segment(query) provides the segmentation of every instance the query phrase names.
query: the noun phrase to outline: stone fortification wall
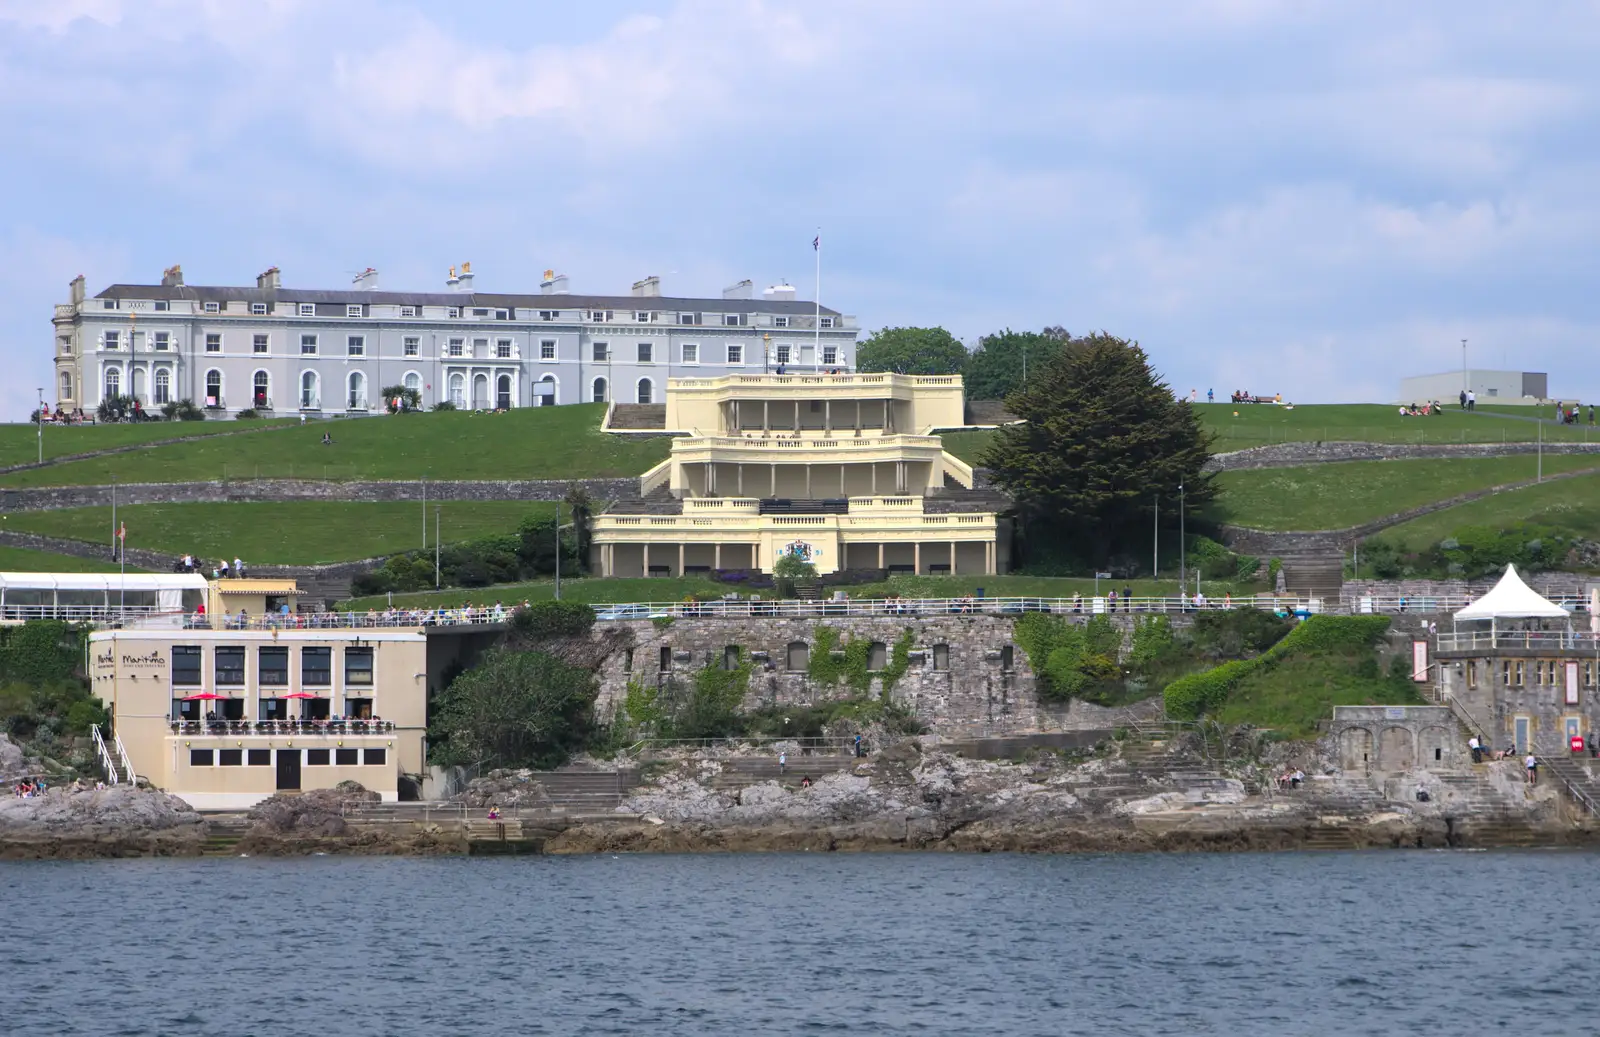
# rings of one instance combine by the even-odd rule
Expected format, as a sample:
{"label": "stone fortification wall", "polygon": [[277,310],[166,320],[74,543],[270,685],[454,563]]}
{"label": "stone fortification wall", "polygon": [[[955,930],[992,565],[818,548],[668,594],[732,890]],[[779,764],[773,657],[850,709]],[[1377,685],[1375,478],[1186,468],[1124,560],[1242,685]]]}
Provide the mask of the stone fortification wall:
{"label": "stone fortification wall", "polygon": [[1449,708],[1445,706],[1336,706],[1327,739],[1336,752],[1340,768],[1347,773],[1365,774],[1420,771],[1459,771],[1472,763],[1466,747],[1466,736]]}
{"label": "stone fortification wall", "polygon": [[560,500],[576,485],[597,500],[611,500],[637,492],[637,479],[423,481],[347,481],[327,480],[243,479],[180,483],[135,483],[116,486],[76,486],[0,489],[0,511],[48,510],[111,505],[114,491],[118,505],[152,504],[338,500],[367,502],[440,501]]}
{"label": "stone fortification wall", "polygon": [[[1494,586],[1503,574],[1498,573],[1472,580],[1427,580],[1423,579],[1385,580],[1347,580],[1343,585],[1342,598],[1351,603],[1365,594],[1390,598],[1404,596],[1410,599],[1444,596],[1460,597],[1469,593],[1479,598]],[[1589,586],[1600,581],[1600,577],[1578,573],[1554,572],[1527,574],[1519,572],[1525,582],[1536,591],[1549,598],[1586,598]]]}
{"label": "stone fortification wall", "polygon": [[[1468,444],[1389,444],[1358,442],[1293,442],[1268,445],[1214,455],[1205,468],[1213,472],[1293,466],[1346,461],[1493,457],[1534,454],[1540,449],[1537,443]],[[1545,443],[1542,451],[1547,454],[1596,454],[1600,464],[1600,442],[1592,443]]]}

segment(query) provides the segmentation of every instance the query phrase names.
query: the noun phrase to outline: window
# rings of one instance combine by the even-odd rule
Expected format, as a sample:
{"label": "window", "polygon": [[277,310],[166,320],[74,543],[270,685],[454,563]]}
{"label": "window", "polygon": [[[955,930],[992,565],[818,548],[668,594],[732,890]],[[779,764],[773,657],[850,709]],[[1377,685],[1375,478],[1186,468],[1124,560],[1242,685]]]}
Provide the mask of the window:
{"label": "window", "polygon": [[1595,661],[1588,661],[1583,664],[1582,673],[1582,687],[1591,688],[1595,687],[1597,667]]}
{"label": "window", "polygon": [[347,336],[347,354],[350,356],[364,356],[364,336]]}
{"label": "window", "polygon": [[776,353],[775,362],[779,364],[787,364],[791,362],[791,347],[788,345],[780,345],[776,347]]}
{"label": "window", "polygon": [[727,363],[730,365],[742,365],[744,361],[743,344],[729,344],[727,347]]}
{"label": "window", "polygon": [[318,352],[318,336],[315,334],[302,334],[300,338],[300,349],[302,355],[316,355]]}
{"label": "window", "polygon": [[822,349],[822,356],[821,363],[825,365],[833,365],[837,363],[837,347],[833,346],[824,346]]}
{"label": "window", "polygon": [[589,317],[592,322],[610,322],[613,318],[613,311],[607,310],[594,310],[589,312]]}
{"label": "window", "polygon": [[458,372],[451,375],[449,381],[449,394],[450,402],[459,409],[465,406],[464,383],[464,376]]}
{"label": "window", "polygon": [[307,317],[315,316],[315,304],[311,303],[300,303],[298,306],[298,316]]}
{"label": "window", "polygon": [[820,327],[823,329],[830,329],[834,327],[834,318],[830,316],[824,316],[820,318]]}
{"label": "window", "polygon": [[487,357],[489,341],[487,338],[475,338],[472,343],[472,357]]}
{"label": "window", "polygon": [[462,357],[464,349],[464,339],[458,338],[453,338],[448,340],[447,349],[447,355],[451,357]]}
{"label": "window", "polygon": [[624,672],[633,672],[634,649],[630,648],[624,650],[623,661],[623,668]]}
{"label": "window", "polygon": [[1014,650],[1013,646],[1008,644],[1002,647],[1000,655],[1000,666],[1002,671],[1009,672],[1014,669]]}
{"label": "window", "polygon": [[505,320],[510,319],[511,313],[505,309],[497,309],[495,312],[495,319],[500,320]]}
{"label": "window", "polygon": [[879,642],[873,642],[868,645],[867,668],[869,672],[883,671],[887,666],[888,658],[888,652],[886,644]]}
{"label": "window", "polygon": [[649,342],[642,342],[638,344],[637,350],[638,362],[643,363],[653,363],[653,344]]}
{"label": "window", "polygon": [[420,338],[413,336],[404,338],[403,347],[404,356],[409,357],[415,357],[419,355]]}
{"label": "window", "polygon": [[109,398],[120,395],[120,369],[114,366],[106,368],[105,375],[105,396]]}
{"label": "window", "polygon": [[157,311],[170,311],[170,302],[163,300],[154,301],[154,309]]}
{"label": "window", "polygon": [[496,342],[496,350],[495,357],[501,359],[509,359],[512,355],[512,350],[513,340],[509,339],[498,339]]}
{"label": "window", "polygon": [[1525,671],[1525,664],[1521,661],[1511,661],[1507,660],[1502,662],[1502,682],[1505,687],[1520,687],[1524,685]]}
{"label": "window", "polygon": [[267,354],[269,351],[269,336],[265,334],[256,334],[253,337],[252,348],[253,354]]}
{"label": "window", "polygon": [[476,308],[472,310],[472,315],[475,317],[488,317],[490,312],[488,308]]}
{"label": "window", "polygon": [[[534,385],[534,399],[536,407],[554,405],[558,403],[557,395],[558,389],[554,376],[546,373]],[[497,407],[502,410],[510,409],[511,380],[509,375],[501,374],[498,379],[497,392],[498,396]]]}
{"label": "window", "polygon": [[701,325],[701,315],[698,313],[679,313],[679,323],[685,325]]}
{"label": "window", "polygon": [[265,371],[257,371],[253,377],[252,407],[265,408],[270,407],[270,374]]}
{"label": "window", "polygon": [[786,669],[792,672],[802,672],[807,670],[809,666],[809,647],[803,640],[789,643],[786,653]]}
{"label": "window", "polygon": [[153,337],[153,350],[165,352],[170,350],[171,346],[171,337],[170,332],[164,331],[156,331]]}
{"label": "window", "polygon": [[156,369],[154,377],[154,403],[159,404],[165,404],[171,401],[171,376],[169,370],[165,368]]}
{"label": "window", "polygon": [[672,667],[672,649],[668,646],[660,646],[658,654],[658,669],[663,672],[671,671]]}
{"label": "window", "polygon": [[222,392],[223,386],[222,375],[219,370],[213,369],[207,372],[205,378],[205,405],[211,407],[221,407],[224,403]]}
{"label": "window", "polygon": [[609,352],[608,343],[604,342],[596,342],[592,344],[592,360],[595,362],[606,362],[609,358]]}
{"label": "window", "polygon": [[684,344],[682,347],[682,362],[686,364],[697,364],[699,360],[697,344]]}
{"label": "window", "polygon": [[461,311],[459,307],[447,307],[447,317],[451,319],[458,319],[461,315]]}
{"label": "window", "polygon": [[58,352],[64,355],[71,355],[73,351],[72,344],[72,340],[70,336],[58,336]]}
{"label": "window", "polygon": [[351,304],[346,306],[346,317],[358,318],[363,316],[363,306],[359,304]]}
{"label": "window", "polygon": [[203,304],[203,311],[206,313],[220,313],[220,303],[213,301],[208,301]]}
{"label": "window", "polygon": [[346,649],[344,655],[345,666],[344,681],[346,685],[354,685],[369,686],[373,684],[373,649],[369,647],[352,647]]}
{"label": "window", "polygon": [[348,409],[358,411],[367,409],[367,401],[365,385],[366,380],[364,374],[360,372],[353,372],[348,378]]}
{"label": "window", "polygon": [[180,646],[172,648],[172,671],[171,682],[174,687],[196,687],[202,685],[202,650],[200,646]]}
{"label": "window", "polygon": [[316,373],[310,371],[302,373],[300,406],[304,409],[316,409],[320,407],[319,377]]}
{"label": "window", "polygon": [[539,313],[539,319],[546,321],[553,321],[559,318],[560,311],[552,310],[541,310]]}
{"label": "window", "polygon": [[335,764],[341,766],[349,766],[358,765],[359,759],[359,751],[355,748],[338,748],[334,750],[335,756]]}
{"label": "window", "polygon": [[643,404],[648,404],[653,402],[653,385],[650,379],[646,378],[641,378],[638,382],[636,388],[636,402]]}
{"label": "window", "polygon": [[403,384],[406,389],[420,393],[422,385],[420,375],[415,371],[406,373],[403,380]]}
{"label": "window", "polygon": [[402,306],[400,309],[400,316],[403,318],[413,318],[417,316],[417,308],[414,306]]}
{"label": "window", "polygon": [[72,393],[73,383],[71,372],[62,372],[60,378],[60,396],[62,400],[70,400],[74,398]]}
{"label": "window", "polygon": [[245,681],[245,649],[241,646],[227,646],[215,648],[215,684],[220,685],[243,685]]}
{"label": "window", "polygon": [[289,682],[288,677],[288,647],[276,646],[274,647],[260,647],[258,655],[258,684],[262,686],[287,686]]}
{"label": "window", "polygon": [[210,353],[220,353],[222,350],[222,335],[219,333],[207,333],[205,336],[205,352]]}
{"label": "window", "polygon": [[115,350],[119,348],[119,332],[112,330],[108,330],[104,332],[103,338],[104,348],[107,350]]}
{"label": "window", "polygon": [[331,685],[331,647],[306,647],[301,650],[301,686],[323,687]]}
{"label": "window", "polygon": [[331,757],[331,750],[324,748],[320,749],[308,749],[306,755],[306,766],[329,766]]}
{"label": "window", "polygon": [[556,340],[540,340],[540,360],[555,360],[557,355],[557,344]]}
{"label": "window", "polygon": [[210,749],[191,749],[189,753],[189,764],[193,767],[209,767],[214,765],[214,751]]}
{"label": "window", "polygon": [[607,393],[607,380],[604,378],[597,378],[593,380],[592,391],[592,402],[597,403],[602,403],[607,402],[606,391]]}
{"label": "window", "polygon": [[257,316],[263,316],[267,315],[268,309],[266,303],[251,303],[251,314]]}
{"label": "window", "polygon": [[786,328],[789,326],[789,320],[788,316],[780,316],[782,315],[773,317],[773,327]]}
{"label": "window", "polygon": [[1475,660],[1466,662],[1466,685],[1468,689],[1476,689],[1478,677],[1477,668],[1477,663]]}
{"label": "window", "polygon": [[744,318],[742,314],[723,314],[723,324],[726,326],[742,326],[744,322]]}
{"label": "window", "polygon": [[949,646],[945,644],[935,644],[932,650],[932,663],[934,671],[949,671]]}
{"label": "window", "polygon": [[367,748],[363,750],[363,765],[386,765],[386,748],[378,747],[380,748]]}
{"label": "window", "polygon": [[107,299],[103,301],[103,309],[110,310],[117,309],[117,300]]}
{"label": "window", "polygon": [[270,766],[272,761],[271,758],[272,749],[248,749],[246,758],[248,766]]}
{"label": "window", "polygon": [[652,311],[635,311],[634,318],[636,322],[647,323],[655,322],[659,317],[659,313]]}
{"label": "window", "polygon": [[238,748],[232,749],[223,749],[218,751],[218,764],[225,767],[230,766],[243,766],[243,750]]}

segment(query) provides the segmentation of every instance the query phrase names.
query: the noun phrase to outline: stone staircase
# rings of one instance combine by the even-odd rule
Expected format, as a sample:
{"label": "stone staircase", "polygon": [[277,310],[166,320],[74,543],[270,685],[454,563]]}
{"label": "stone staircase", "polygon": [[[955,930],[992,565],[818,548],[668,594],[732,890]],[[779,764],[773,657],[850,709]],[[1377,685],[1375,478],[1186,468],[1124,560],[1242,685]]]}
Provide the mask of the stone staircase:
{"label": "stone staircase", "polygon": [[536,779],[549,797],[551,807],[573,814],[595,814],[612,812],[629,792],[640,784],[639,771],[627,769],[615,771],[581,770],[575,769],[538,773]]}
{"label": "stone staircase", "polygon": [[1280,560],[1289,592],[1296,595],[1321,598],[1324,602],[1337,603],[1340,599],[1343,581],[1343,554],[1336,545],[1323,548],[1306,548],[1278,555]]}
{"label": "stone staircase", "polygon": [[236,856],[236,847],[250,827],[250,822],[244,814],[226,814],[222,815],[208,815],[207,820],[207,835],[202,845],[202,856],[228,857]]}
{"label": "stone staircase", "polygon": [[604,511],[609,515],[680,515],[683,509],[682,501],[674,497],[665,486],[657,488],[647,495],[621,498],[611,503]]}
{"label": "stone staircase", "polygon": [[630,404],[616,403],[612,409],[610,429],[642,431],[665,430],[666,404]]}
{"label": "stone staircase", "polygon": [[851,771],[859,761],[849,754],[805,755],[790,753],[785,771],[780,774],[777,756],[756,756],[728,758],[722,761],[722,771],[711,779],[710,787],[719,791],[733,792],[749,786],[775,780],[787,785],[798,785],[802,777],[809,777],[814,781],[826,774]]}
{"label": "stone staircase", "polygon": [[1542,772],[1541,781],[1554,781],[1581,807],[1591,814],[1600,813],[1600,782],[1597,782],[1592,762],[1574,757],[1548,756],[1541,756],[1537,758]]}

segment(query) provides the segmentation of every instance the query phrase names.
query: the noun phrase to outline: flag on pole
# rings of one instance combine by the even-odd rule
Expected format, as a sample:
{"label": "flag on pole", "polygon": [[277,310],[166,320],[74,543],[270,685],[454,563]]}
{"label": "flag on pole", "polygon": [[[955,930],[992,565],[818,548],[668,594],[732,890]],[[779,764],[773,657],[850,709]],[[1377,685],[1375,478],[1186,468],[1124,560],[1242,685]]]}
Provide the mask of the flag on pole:
{"label": "flag on pole", "polygon": [[125,522],[120,524],[117,533],[118,540],[125,541],[126,533],[126,527]]}
{"label": "flag on pole", "polygon": [[820,250],[820,234],[814,238],[813,244],[814,250]]}

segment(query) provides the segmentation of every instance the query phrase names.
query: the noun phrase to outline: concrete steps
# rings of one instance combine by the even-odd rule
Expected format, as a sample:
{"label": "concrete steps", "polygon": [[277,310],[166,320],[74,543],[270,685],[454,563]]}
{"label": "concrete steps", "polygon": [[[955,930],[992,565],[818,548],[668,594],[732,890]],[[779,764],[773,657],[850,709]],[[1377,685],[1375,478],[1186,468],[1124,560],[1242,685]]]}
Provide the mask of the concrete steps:
{"label": "concrete steps", "polygon": [[615,429],[640,430],[665,430],[666,404],[630,404],[616,403],[612,410],[610,428]]}
{"label": "concrete steps", "polygon": [[202,845],[202,856],[235,856],[237,846],[250,826],[249,820],[243,815],[213,815],[207,817],[207,836]]}
{"label": "concrete steps", "polygon": [[549,797],[551,807],[573,813],[599,813],[612,811],[630,791],[641,783],[636,770],[603,771],[566,770],[540,773],[535,777]]}
{"label": "concrete steps", "polygon": [[809,777],[814,781],[826,774],[851,771],[859,760],[848,754],[816,755],[802,755],[790,754],[785,772],[780,773],[777,757],[738,757],[722,761],[722,771],[711,779],[709,786],[716,790],[734,791],[753,785],[775,780],[785,784],[798,784],[802,777]]}
{"label": "concrete steps", "polygon": [[1576,757],[1553,757],[1539,756],[1542,772],[1540,781],[1554,781],[1583,808],[1593,811],[1596,805],[1600,805],[1600,785],[1592,769],[1593,764],[1589,759]]}
{"label": "concrete steps", "polygon": [[1317,597],[1329,602],[1339,602],[1343,583],[1343,554],[1337,546],[1324,549],[1307,549],[1278,555],[1289,592],[1296,595]]}

